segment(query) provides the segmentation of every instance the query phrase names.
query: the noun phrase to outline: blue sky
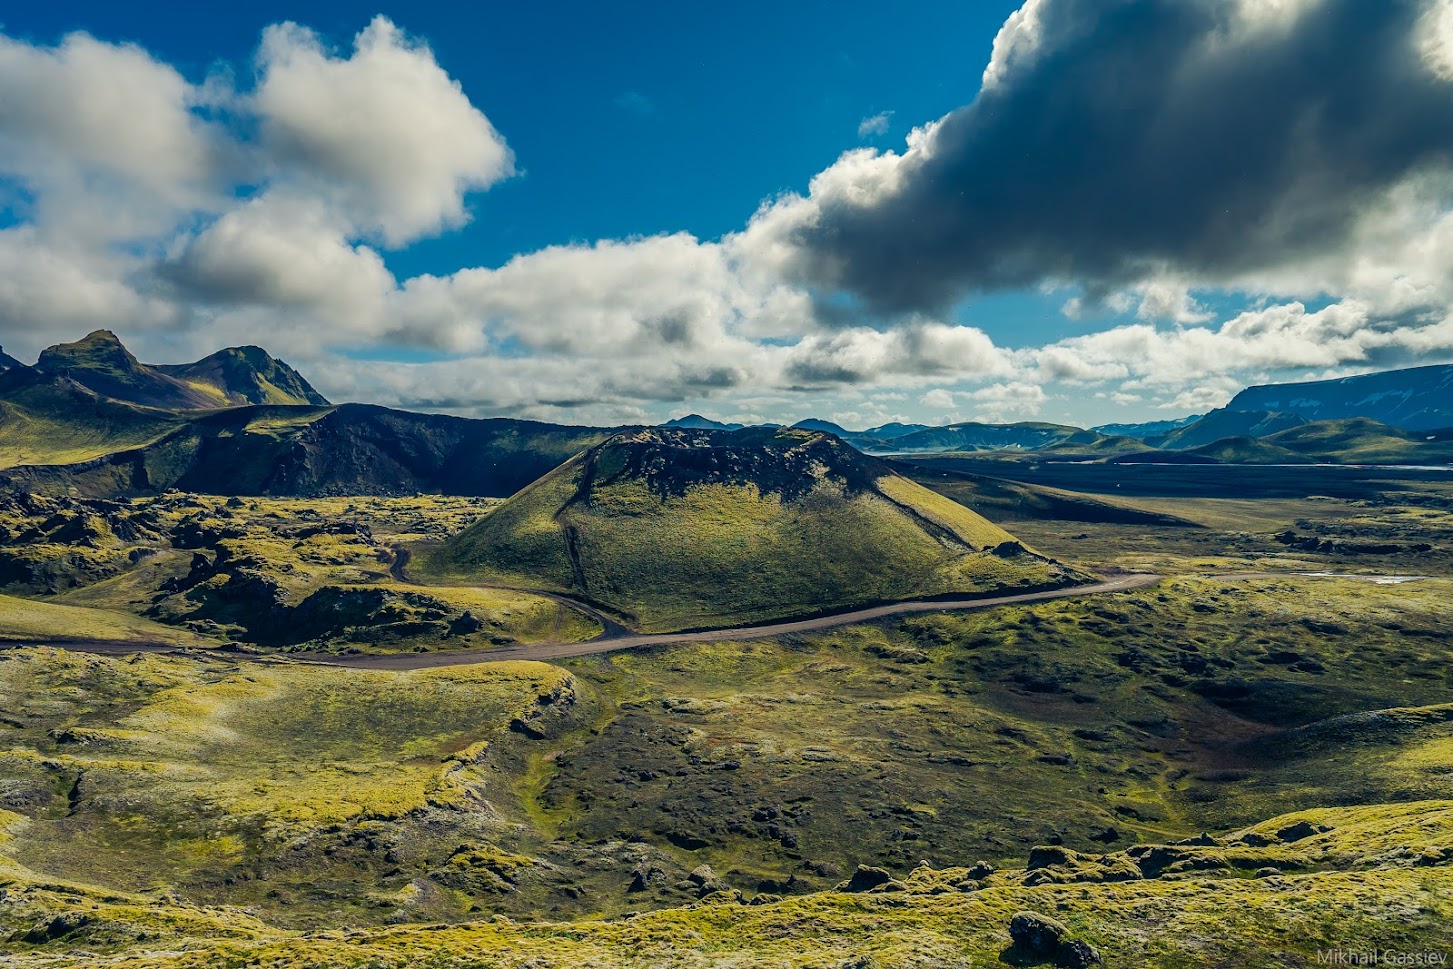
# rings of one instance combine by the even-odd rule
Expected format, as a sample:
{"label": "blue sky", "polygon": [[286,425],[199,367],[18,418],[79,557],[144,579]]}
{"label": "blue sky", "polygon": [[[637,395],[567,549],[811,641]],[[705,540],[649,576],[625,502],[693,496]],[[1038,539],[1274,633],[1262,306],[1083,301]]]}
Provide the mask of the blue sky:
{"label": "blue sky", "polygon": [[[1450,22],[1441,0],[1397,0],[1378,10],[1346,0],[1133,0],[1111,8],[1085,0],[1015,3],[632,5],[69,4],[12,11],[3,24],[0,99],[44,108],[0,113],[0,179],[10,220],[0,228],[0,342],[23,355],[105,324],[158,363],[208,351],[220,342],[258,342],[290,358],[331,396],[471,414],[517,414],[579,423],[661,419],[694,410],[727,419],[1045,419],[1081,423],[1174,417],[1219,404],[1246,383],[1447,360],[1446,149],[1432,107],[1453,101],[1437,52],[1424,55],[1419,76],[1386,75],[1377,51],[1346,45],[1338,82],[1317,73],[1324,38],[1376,35],[1431,51]],[[1316,130],[1318,156],[1358,155],[1336,170],[1283,131],[1344,96],[1346,128]],[[1363,108],[1392,132],[1385,140],[1355,126]]]}
{"label": "blue sky", "polygon": [[[256,3],[235,5],[70,3],[15,10],[2,23],[9,35],[49,45],[78,29],[109,40],[136,42],[194,78],[218,64],[243,70],[265,25],[290,20],[309,26],[341,47],[379,13],[431,46],[439,62],[509,141],[524,173],[470,199],[475,220],[464,228],[386,255],[391,269],[407,275],[502,263],[514,254],[560,243],[680,231],[711,239],[739,228],[764,197],[804,188],[809,178],[859,142],[897,146],[912,126],[940,116],[973,97],[996,31],[1018,4],[925,2],[891,10],[885,4],[831,2],[692,4],[655,1],[626,4]],[[893,111],[885,132],[860,139],[856,130],[864,118]]]}

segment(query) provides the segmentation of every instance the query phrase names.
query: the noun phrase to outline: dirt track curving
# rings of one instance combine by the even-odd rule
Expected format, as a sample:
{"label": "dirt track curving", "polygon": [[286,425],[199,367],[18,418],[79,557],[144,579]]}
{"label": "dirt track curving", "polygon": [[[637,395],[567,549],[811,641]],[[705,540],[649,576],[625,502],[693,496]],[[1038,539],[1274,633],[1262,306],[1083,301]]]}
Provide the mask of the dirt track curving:
{"label": "dirt track curving", "polygon": [[122,655],[139,652],[205,655],[236,661],[293,662],[364,669],[414,670],[514,660],[553,660],[619,651],[694,642],[740,641],[819,631],[899,615],[933,612],[973,610],[1138,589],[1160,582],[1160,575],[1131,574],[1088,585],[1012,595],[958,599],[911,600],[823,616],[759,625],[677,633],[641,634],[630,631],[569,598],[546,593],[537,593],[604,620],[606,633],[586,642],[499,646],[436,652],[340,656],[321,654],[267,654],[236,650],[186,650],[174,644],[83,639],[38,640],[0,644],[0,650],[34,646],[47,646],[104,655]]}
{"label": "dirt track curving", "polygon": [[334,657],[310,657],[310,661],[354,668],[399,670],[423,669],[511,660],[551,660],[672,644],[748,640],[819,631],[898,615],[932,612],[973,610],[1138,589],[1160,582],[1159,575],[1131,574],[1093,584],[1039,592],[977,598],[904,601],[825,616],[760,625],[678,633],[642,634],[629,632],[605,635],[582,643],[515,645],[443,652]]}

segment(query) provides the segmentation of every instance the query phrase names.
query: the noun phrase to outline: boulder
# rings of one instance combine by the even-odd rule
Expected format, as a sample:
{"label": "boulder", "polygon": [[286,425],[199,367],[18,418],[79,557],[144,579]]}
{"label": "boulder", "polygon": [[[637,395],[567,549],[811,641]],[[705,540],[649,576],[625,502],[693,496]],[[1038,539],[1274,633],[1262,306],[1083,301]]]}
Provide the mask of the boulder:
{"label": "boulder", "polygon": [[1056,953],[1060,946],[1068,937],[1068,930],[1063,924],[1050,917],[1030,912],[1022,911],[1012,916],[1009,926],[1009,933],[1014,946],[1032,955],[1047,957]]}

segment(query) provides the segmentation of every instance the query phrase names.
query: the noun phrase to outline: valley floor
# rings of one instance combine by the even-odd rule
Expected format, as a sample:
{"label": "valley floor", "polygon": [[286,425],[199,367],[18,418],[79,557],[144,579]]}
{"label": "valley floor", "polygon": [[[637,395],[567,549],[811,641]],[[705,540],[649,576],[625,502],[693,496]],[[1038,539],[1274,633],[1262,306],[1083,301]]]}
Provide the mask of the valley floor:
{"label": "valley floor", "polygon": [[[732,635],[697,634],[603,654],[590,649],[603,624],[552,599],[516,591],[409,585],[389,570],[396,544],[422,549],[489,511],[490,503],[458,499],[336,499],[290,502],[175,496],[112,508],[61,504],[4,511],[0,663],[0,959],[6,966],[963,966],[1071,964],[1070,946],[1040,955],[1011,944],[1011,916],[1034,911],[1118,966],[1317,966],[1330,951],[1453,954],[1453,494],[1420,482],[1353,498],[1240,500],[987,493],[981,511],[1047,554],[1099,570],[1164,574],[1161,583],[952,613],[934,609]],[[57,635],[99,643],[107,655],[21,645]],[[969,486],[938,482],[945,494],[974,504]],[[508,662],[453,665],[480,652]]]}

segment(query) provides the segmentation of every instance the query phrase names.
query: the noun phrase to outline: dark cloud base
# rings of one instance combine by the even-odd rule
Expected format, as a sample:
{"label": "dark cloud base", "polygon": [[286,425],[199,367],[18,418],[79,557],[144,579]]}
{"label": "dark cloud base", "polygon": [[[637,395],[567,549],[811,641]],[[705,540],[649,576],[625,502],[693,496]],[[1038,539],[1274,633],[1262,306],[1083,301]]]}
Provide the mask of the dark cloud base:
{"label": "dark cloud base", "polygon": [[1042,49],[969,104],[945,118],[924,151],[907,156],[900,190],[868,206],[823,198],[821,218],[798,232],[807,278],[817,285],[854,291],[879,311],[941,310],[968,291],[1021,287],[1049,279],[1080,282],[1092,295],[1164,272],[1184,271],[1205,282],[1292,263],[1339,248],[1362,215],[1390,188],[1422,172],[1447,172],[1453,150],[1453,86],[1426,67],[1415,47],[1418,22],[1428,5],[1407,0],[1324,0],[1300,14],[1289,29],[1274,27],[1237,34],[1235,4],[1219,0],[1052,0],[1040,9]]}

